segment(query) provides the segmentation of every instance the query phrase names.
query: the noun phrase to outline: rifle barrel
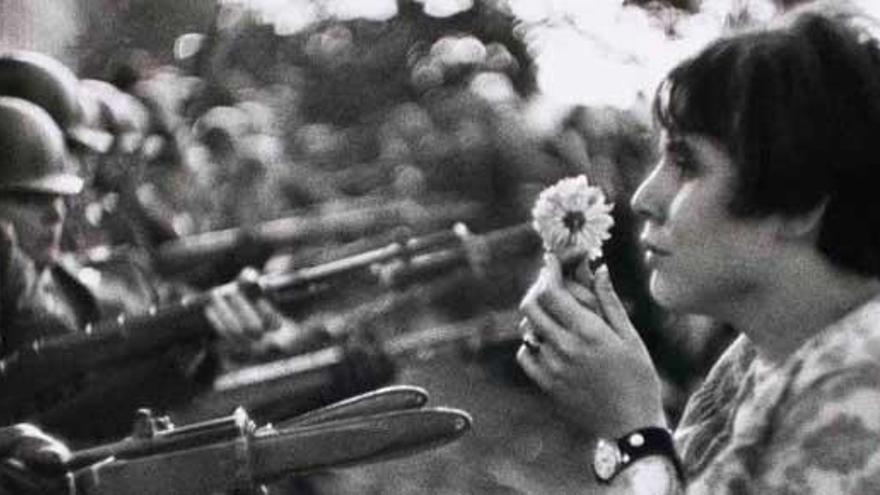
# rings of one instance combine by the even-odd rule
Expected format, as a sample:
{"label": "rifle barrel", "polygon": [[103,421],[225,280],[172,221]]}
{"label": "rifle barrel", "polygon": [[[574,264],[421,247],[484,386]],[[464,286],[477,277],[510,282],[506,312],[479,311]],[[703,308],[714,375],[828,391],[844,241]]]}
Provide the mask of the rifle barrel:
{"label": "rifle barrel", "polygon": [[481,210],[477,203],[464,201],[421,204],[409,199],[346,210],[293,215],[264,222],[254,226],[233,228],[196,234],[162,244],[154,255],[154,264],[161,273],[174,273],[208,261],[221,259],[247,246],[275,250],[281,248],[322,242],[341,235],[361,237],[374,234],[382,230],[404,225],[435,229],[456,221],[468,221],[476,217]]}

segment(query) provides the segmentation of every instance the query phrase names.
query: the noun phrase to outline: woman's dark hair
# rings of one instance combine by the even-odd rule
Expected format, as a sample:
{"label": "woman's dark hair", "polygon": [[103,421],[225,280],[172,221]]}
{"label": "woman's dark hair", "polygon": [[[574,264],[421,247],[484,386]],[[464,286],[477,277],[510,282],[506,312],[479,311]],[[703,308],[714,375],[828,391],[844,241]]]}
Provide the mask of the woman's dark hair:
{"label": "woman's dark hair", "polygon": [[717,41],[674,69],[658,89],[653,108],[656,121],[670,132],[700,133],[716,139],[725,146],[738,170],[738,183],[729,210],[740,217],[758,217],[771,214],[795,215],[809,212],[827,200],[817,247],[835,264],[867,275],[880,276],[880,53],[874,41],[839,20],[812,13],[801,14],[785,27],[746,33]]}

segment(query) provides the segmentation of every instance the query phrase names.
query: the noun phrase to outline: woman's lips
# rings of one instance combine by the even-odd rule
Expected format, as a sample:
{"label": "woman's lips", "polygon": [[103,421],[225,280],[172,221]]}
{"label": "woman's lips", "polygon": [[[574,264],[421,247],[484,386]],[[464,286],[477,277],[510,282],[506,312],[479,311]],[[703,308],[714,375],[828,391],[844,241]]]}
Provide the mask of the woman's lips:
{"label": "woman's lips", "polygon": [[654,268],[661,259],[670,255],[670,252],[664,249],[656,247],[655,245],[644,243],[645,259],[645,264],[650,268]]}

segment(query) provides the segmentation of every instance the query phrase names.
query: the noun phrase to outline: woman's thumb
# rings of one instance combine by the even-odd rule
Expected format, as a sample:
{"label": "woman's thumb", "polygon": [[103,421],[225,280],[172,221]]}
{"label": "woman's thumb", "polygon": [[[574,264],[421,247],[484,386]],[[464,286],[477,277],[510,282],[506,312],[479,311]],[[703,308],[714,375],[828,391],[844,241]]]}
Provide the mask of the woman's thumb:
{"label": "woman's thumb", "polygon": [[616,293],[612,283],[607,265],[602,264],[596,271],[594,287],[595,291],[604,315],[607,321],[618,334],[622,338],[628,339],[633,337],[638,338],[638,335],[629,319],[626,309]]}
{"label": "woman's thumb", "polygon": [[592,287],[594,282],[594,276],[590,267],[588,257],[584,256],[577,266],[574,272],[574,280],[587,287]]}

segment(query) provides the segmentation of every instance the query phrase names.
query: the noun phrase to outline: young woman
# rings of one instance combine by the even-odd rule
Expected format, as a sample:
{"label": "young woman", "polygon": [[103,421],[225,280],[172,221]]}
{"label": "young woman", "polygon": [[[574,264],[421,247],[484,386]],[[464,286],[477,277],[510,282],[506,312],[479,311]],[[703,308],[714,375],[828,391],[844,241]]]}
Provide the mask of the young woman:
{"label": "young woman", "polygon": [[864,16],[799,11],[788,14],[780,25],[719,40],[674,69],[658,89],[653,110],[661,129],[662,158],[632,198],[632,208],[646,220],[642,236],[653,299],[670,310],[707,315],[728,323],[741,333],[690,401],[673,438],[663,414],[659,382],[649,356],[615,294],[606,268],[597,269],[595,277],[564,278],[557,259],[549,255],[540,276],[521,304],[529,325],[518,359],[525,371],[567,409],[582,428],[598,437],[592,465],[600,486],[614,493],[761,494],[880,493],[880,155],[880,49],[868,31],[876,22]]}

